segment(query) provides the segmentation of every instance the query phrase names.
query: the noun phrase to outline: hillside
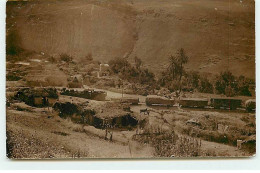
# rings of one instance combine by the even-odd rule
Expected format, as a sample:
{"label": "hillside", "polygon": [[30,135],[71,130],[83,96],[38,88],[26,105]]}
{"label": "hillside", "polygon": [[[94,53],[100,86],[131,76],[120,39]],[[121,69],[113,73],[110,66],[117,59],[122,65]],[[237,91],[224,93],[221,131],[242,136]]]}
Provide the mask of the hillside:
{"label": "hillside", "polygon": [[52,55],[63,53],[67,53],[73,55],[79,63],[87,54],[92,53],[94,59],[106,62],[115,57],[127,57],[132,61],[133,57],[137,56],[143,60],[145,65],[156,73],[160,72],[165,67],[169,55],[175,53],[177,49],[183,47],[187,53],[191,57],[187,67],[188,70],[197,70],[204,73],[215,74],[228,68],[236,75],[244,75],[248,77],[254,78],[255,71],[254,20],[254,0],[233,0],[228,1],[218,0],[166,0],[162,1],[156,0],[115,0],[111,1],[101,0],[85,0],[69,1],[51,1],[7,2],[7,33],[14,28],[19,28],[18,33],[21,39],[22,48],[29,50],[46,53]]}

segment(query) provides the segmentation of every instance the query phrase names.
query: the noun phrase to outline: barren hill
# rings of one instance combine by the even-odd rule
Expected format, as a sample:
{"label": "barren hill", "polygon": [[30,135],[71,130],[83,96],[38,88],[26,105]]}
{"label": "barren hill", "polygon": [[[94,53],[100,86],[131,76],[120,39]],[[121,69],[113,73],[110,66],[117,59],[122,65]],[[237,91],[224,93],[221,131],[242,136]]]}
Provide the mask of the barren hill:
{"label": "barren hill", "polygon": [[145,65],[155,72],[159,72],[166,65],[169,55],[175,53],[177,49],[183,47],[187,53],[191,57],[186,69],[213,74],[217,73],[228,68],[236,75],[244,75],[248,77],[254,78],[255,68],[255,50],[254,0],[166,0],[162,1],[158,0],[115,0],[111,1],[103,0],[49,1],[33,1],[20,3],[12,2],[7,2],[7,35],[10,28],[14,27],[18,28],[19,35],[21,38],[22,47],[29,50],[51,54],[67,53],[73,55],[79,61],[91,52],[94,58],[105,62],[115,57],[127,57],[131,60],[136,56],[142,59]]}

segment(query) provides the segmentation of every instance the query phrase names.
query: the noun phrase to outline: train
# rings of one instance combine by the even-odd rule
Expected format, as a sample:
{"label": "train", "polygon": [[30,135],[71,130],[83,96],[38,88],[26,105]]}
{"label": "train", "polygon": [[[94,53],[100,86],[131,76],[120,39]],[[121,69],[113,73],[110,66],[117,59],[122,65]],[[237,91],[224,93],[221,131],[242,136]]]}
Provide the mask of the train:
{"label": "train", "polygon": [[229,97],[219,98],[221,97],[203,98],[181,98],[177,100],[171,99],[165,97],[150,95],[146,97],[146,105],[149,106],[154,105],[163,106],[167,106],[167,107],[176,105],[177,104],[182,107],[191,108],[207,108],[222,109],[226,109],[235,110],[239,108],[244,108],[249,112],[255,111],[256,107],[256,103],[255,99],[251,99],[247,100],[246,101],[244,105],[242,99]]}

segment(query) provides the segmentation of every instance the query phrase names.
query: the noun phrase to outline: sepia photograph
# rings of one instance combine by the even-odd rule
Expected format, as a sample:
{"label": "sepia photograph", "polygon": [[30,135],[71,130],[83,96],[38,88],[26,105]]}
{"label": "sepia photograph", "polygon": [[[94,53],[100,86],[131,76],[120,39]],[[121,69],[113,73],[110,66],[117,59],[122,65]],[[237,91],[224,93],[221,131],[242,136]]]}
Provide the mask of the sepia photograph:
{"label": "sepia photograph", "polygon": [[255,0],[25,0],[7,0],[6,5],[6,92],[6,156],[10,159],[128,159],[160,159],[243,158],[254,157],[256,153],[256,97],[255,90],[256,84],[255,69]]}

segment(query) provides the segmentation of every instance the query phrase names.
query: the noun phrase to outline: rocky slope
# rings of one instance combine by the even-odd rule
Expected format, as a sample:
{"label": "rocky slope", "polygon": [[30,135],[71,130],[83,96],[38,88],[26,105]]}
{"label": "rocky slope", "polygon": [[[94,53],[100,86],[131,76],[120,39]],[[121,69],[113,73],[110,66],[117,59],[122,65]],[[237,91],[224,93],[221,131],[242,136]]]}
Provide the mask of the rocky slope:
{"label": "rocky slope", "polygon": [[51,54],[67,53],[73,55],[80,62],[88,53],[92,53],[93,58],[105,62],[115,57],[127,57],[133,62],[133,57],[138,56],[145,62],[145,66],[158,73],[166,66],[168,58],[170,54],[175,54],[176,50],[183,47],[190,57],[190,61],[187,65],[187,69],[192,70],[197,70],[204,73],[215,74],[226,69],[230,69],[234,74],[239,75],[243,74],[248,77],[254,78],[255,69],[254,22],[254,0],[231,0],[227,1],[221,0],[166,0],[162,1],[158,0],[115,0],[111,1],[103,0],[94,0],[60,1],[57,0],[53,1],[35,1],[19,3],[17,2],[7,2],[7,34],[11,27],[19,28],[18,31],[21,38],[22,47],[29,50]]}

